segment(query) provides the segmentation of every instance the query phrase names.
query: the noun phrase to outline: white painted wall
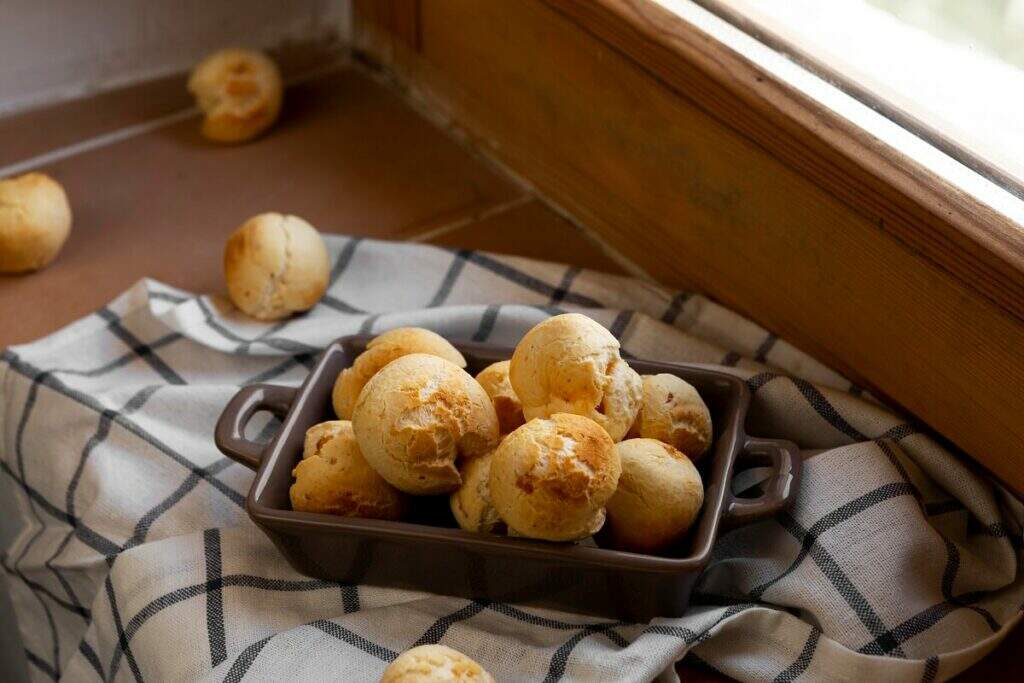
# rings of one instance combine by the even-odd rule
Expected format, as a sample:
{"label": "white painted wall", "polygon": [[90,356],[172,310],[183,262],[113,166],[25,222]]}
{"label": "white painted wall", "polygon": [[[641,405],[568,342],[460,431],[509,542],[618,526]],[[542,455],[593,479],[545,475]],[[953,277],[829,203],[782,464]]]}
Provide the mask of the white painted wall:
{"label": "white painted wall", "polygon": [[334,36],[347,43],[351,35],[350,0],[1,0],[0,5],[0,114],[187,69],[208,52],[227,45],[272,47],[286,42],[320,40]]}

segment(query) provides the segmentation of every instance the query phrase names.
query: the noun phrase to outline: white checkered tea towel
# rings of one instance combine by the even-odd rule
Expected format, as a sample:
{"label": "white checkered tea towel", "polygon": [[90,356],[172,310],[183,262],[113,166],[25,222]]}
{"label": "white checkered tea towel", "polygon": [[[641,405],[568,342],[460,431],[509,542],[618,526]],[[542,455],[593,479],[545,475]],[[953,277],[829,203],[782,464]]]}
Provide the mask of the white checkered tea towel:
{"label": "white checkered tea towel", "polygon": [[[0,468],[5,489],[2,514],[19,518],[21,529],[2,559],[33,679],[156,681],[203,680],[375,681],[396,654],[416,644],[441,642],[469,654],[502,681],[672,681],[672,663],[682,657],[744,681],[929,681],[949,678],[989,652],[1021,618],[1024,584],[1020,574],[1023,506],[912,421],[881,406],[862,390],[765,330],[701,296],[669,291],[641,281],[533,260],[330,236],[333,269],[328,295],[308,314],[272,325],[240,316],[227,302],[143,280],[105,308],[44,339],[5,351],[0,362]],[[608,327],[633,357],[714,364],[745,379],[753,394],[748,433],[797,442],[806,458],[798,498],[788,513],[723,535],[685,617],[636,624],[513,605],[310,579],[293,571],[246,515],[242,505],[254,474],[216,451],[212,437],[215,420],[239,387],[259,381],[298,385],[320,351],[338,336],[408,325],[426,326],[449,338],[513,345],[525,331],[552,312],[583,311]],[[277,422],[257,424],[267,439]]]}

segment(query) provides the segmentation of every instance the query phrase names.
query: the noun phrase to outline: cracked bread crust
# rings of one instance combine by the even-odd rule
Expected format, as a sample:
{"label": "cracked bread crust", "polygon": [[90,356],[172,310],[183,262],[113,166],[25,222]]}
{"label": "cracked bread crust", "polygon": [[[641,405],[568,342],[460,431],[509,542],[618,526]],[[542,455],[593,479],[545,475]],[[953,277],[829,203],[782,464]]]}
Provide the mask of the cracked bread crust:
{"label": "cracked bread crust", "polygon": [[682,538],[693,524],[703,504],[704,490],[699,472],[686,455],[670,445],[654,439],[639,438],[626,440],[615,445],[622,464],[622,472],[616,493],[607,504],[607,525],[605,530],[612,546],[618,549],[648,553],[664,550]]}
{"label": "cracked bread crust", "polygon": [[643,397],[639,413],[627,436],[632,438],[641,437],[655,439],[670,444],[695,460],[706,452],[712,440],[712,419],[707,405],[693,386],[677,376],[671,374],[643,375]]}
{"label": "cracked bread crust", "polygon": [[510,383],[522,404],[525,420],[561,413],[571,413],[587,417],[601,425],[615,442],[622,439],[634,421],[640,405],[642,387],[639,375],[621,359],[618,342],[612,334],[597,322],[583,315],[574,313],[554,316],[533,327],[517,345],[510,364]]}
{"label": "cracked bread crust", "polygon": [[326,291],[329,277],[329,256],[322,238],[311,225],[299,217],[267,212],[251,218],[232,233],[226,244],[224,255],[224,272],[229,296],[234,304],[245,313],[259,320],[276,320],[313,307]]}
{"label": "cracked bread crust", "polygon": [[461,468],[462,486],[450,496],[450,508],[461,529],[478,533],[501,534],[506,533],[507,529],[505,524],[498,514],[491,501],[489,484],[491,463],[493,458],[493,451],[469,461]]}
{"label": "cracked bread crust", "polygon": [[379,683],[495,683],[493,676],[472,659],[458,651],[443,645],[435,644],[414,647],[399,655],[384,671]]}
{"label": "cracked bread crust", "polygon": [[201,131],[204,137],[218,142],[235,143],[250,140],[266,130],[274,123],[280,112],[283,96],[283,82],[277,66],[270,58],[258,51],[234,48],[227,48],[208,56],[197,65],[190,76],[188,86],[204,116]]}
{"label": "cracked bread crust", "polygon": [[510,361],[501,361],[492,364],[480,372],[476,378],[492,400],[499,420],[500,429],[502,434],[507,434],[524,424],[525,420],[521,403],[512,387],[509,377]]}
{"label": "cracked bread crust", "polygon": [[71,209],[63,187],[49,176],[39,173],[30,173],[9,179],[0,179],[0,272],[15,273],[37,270],[51,262],[60,251],[69,234],[72,221]]}
{"label": "cracked bread crust", "polygon": [[400,357],[386,365],[368,381],[359,395],[353,414],[353,427],[360,447],[367,460],[387,481],[400,490],[414,495],[430,495],[450,493],[459,487],[462,480],[456,465],[458,460],[473,458],[487,453],[497,445],[499,437],[497,416],[487,394],[471,376],[452,362],[432,355],[417,353]]}
{"label": "cracked bread crust", "polygon": [[493,455],[490,477],[490,497],[501,518],[519,535],[553,541],[577,540],[596,533],[604,522],[606,504],[616,490],[621,468],[612,440],[604,429],[588,418],[559,412],[548,419],[534,418],[505,437]]}
{"label": "cracked bread crust", "polygon": [[443,358],[463,369],[466,365],[464,357],[449,342],[439,335],[427,329],[414,327],[403,327],[390,330],[374,338],[367,346],[366,350],[357,357],[351,367],[343,369],[338,375],[332,393],[332,403],[336,414],[342,419],[351,419],[354,408],[360,392],[369,379],[388,363],[402,356],[414,353],[423,353]]}
{"label": "cracked bread crust", "polygon": [[351,422],[345,421],[331,421],[315,425],[306,432],[302,461],[291,472],[295,480],[289,491],[292,507],[296,511],[315,512],[354,517],[396,520],[401,518],[407,506],[405,496],[387,483],[364,459],[356,441]]}

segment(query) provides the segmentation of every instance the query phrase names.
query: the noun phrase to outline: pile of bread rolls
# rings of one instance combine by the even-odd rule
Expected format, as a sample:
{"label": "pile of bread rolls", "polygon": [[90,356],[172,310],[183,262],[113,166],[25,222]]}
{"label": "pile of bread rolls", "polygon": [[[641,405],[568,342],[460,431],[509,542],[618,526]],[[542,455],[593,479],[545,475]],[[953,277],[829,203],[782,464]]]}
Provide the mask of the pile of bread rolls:
{"label": "pile of bread rolls", "polygon": [[713,435],[709,410],[694,387],[675,375],[640,376],[622,359],[616,338],[597,322],[581,314],[564,314],[542,321],[525,335],[509,360],[490,365],[474,377],[466,372],[466,360],[449,342],[433,332],[418,328],[398,328],[380,335],[337,377],[331,401],[339,420],[316,425],[307,432],[303,458],[295,469],[291,497],[294,510],[394,520],[404,519],[410,496],[449,495],[453,517],[467,531],[567,542],[581,540],[600,532],[599,544],[622,550],[653,553],[666,550],[686,534],[703,504],[703,482],[693,460],[706,453]]}

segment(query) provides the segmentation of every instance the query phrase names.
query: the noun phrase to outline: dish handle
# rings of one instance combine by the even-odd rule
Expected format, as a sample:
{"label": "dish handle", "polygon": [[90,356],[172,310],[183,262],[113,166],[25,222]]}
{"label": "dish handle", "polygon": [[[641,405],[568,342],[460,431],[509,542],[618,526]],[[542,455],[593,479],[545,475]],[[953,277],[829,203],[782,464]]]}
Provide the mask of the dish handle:
{"label": "dish handle", "polygon": [[798,487],[802,461],[798,447],[790,441],[748,437],[737,459],[737,464],[767,467],[771,471],[764,483],[765,493],[755,498],[746,498],[738,497],[730,491],[731,499],[722,517],[722,524],[727,529],[744,525],[770,517],[789,505],[795,497]]}
{"label": "dish handle", "polygon": [[244,437],[246,425],[257,412],[267,411],[282,419],[286,416],[298,392],[297,388],[268,384],[254,384],[241,388],[225,407],[215,426],[214,440],[218,449],[232,459],[254,470],[258,469],[265,445],[248,440]]}

